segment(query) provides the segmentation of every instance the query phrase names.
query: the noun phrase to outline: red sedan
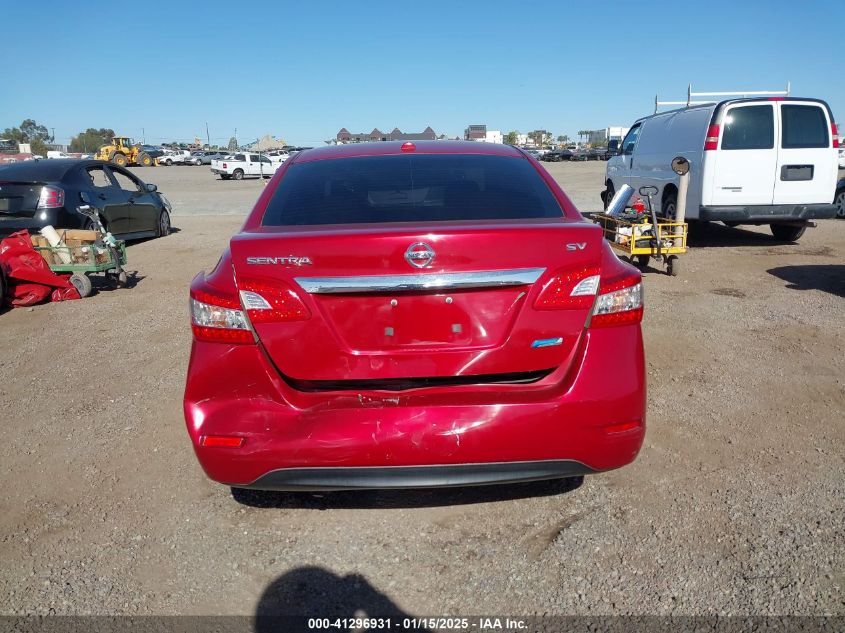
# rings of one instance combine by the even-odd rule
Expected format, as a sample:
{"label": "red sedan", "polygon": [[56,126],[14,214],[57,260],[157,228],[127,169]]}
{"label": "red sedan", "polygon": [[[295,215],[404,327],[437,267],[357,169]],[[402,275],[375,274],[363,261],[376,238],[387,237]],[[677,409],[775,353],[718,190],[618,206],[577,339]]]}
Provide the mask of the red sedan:
{"label": "red sedan", "polygon": [[597,226],[586,222],[557,184],[532,156],[507,145],[439,141],[401,144],[386,142],[309,150],[289,159],[278,171],[213,271],[197,275],[190,288],[193,345],[184,400],[186,423],[198,459],[210,479],[236,487],[275,490],[312,490],[476,485],[568,477],[614,469],[634,461],[644,438],[646,384],[640,323],[643,309],[640,272],[615,257]]}

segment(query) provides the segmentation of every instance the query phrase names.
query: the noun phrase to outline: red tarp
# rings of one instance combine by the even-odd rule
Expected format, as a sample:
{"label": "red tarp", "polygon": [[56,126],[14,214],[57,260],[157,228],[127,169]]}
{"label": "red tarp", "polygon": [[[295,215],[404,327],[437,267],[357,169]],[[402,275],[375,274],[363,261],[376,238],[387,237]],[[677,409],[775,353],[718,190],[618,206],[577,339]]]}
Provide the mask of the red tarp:
{"label": "red tarp", "polygon": [[0,241],[0,266],[5,274],[7,283],[5,303],[13,307],[30,306],[48,299],[52,301],[72,300],[81,298],[78,292],[69,280],[70,275],[60,275],[52,272],[43,257],[34,249],[28,231],[19,231]]}

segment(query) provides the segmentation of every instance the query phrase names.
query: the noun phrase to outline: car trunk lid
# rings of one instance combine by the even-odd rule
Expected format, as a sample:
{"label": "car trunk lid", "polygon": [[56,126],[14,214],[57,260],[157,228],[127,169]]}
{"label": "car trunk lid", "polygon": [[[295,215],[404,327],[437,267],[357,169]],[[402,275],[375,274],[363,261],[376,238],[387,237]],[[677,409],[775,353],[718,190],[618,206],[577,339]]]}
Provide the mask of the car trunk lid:
{"label": "car trunk lid", "polygon": [[540,290],[559,275],[582,275],[599,268],[602,232],[593,225],[563,218],[507,222],[444,222],[433,229],[431,224],[373,225],[282,228],[266,227],[236,236],[231,242],[232,262],[239,289],[269,287],[292,293],[306,306],[308,319],[252,323],[258,338],[281,373],[293,380],[333,383],[477,376],[485,382],[522,381],[569,363],[583,335],[592,303],[565,310],[536,309],[534,303]]}
{"label": "car trunk lid", "polygon": [[0,180],[0,219],[29,218],[34,217],[42,190],[45,183],[39,182],[13,182]]}

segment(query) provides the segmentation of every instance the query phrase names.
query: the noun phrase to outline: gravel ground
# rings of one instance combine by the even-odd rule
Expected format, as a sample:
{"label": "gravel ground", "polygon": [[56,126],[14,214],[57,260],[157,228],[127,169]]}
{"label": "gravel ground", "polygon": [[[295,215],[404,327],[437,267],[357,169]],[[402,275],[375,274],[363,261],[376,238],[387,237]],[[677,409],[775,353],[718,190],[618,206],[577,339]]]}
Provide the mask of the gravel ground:
{"label": "gravel ground", "polygon": [[[698,233],[677,279],[650,268],[645,274],[647,310],[644,322],[649,380],[649,430],[639,459],[631,466],[573,484],[551,483],[466,490],[243,496],[206,480],[194,458],[181,415],[181,397],[190,343],[185,289],[197,270],[211,267],[262,187],[260,181],[226,182],[211,179],[206,167],[141,170],[173,200],[178,234],[130,246],[130,269],[137,271],[132,289],[105,290],[90,299],[11,311],[0,315],[0,422],[4,438],[0,445],[0,614],[249,614],[277,609],[323,615],[328,604],[350,616],[357,609],[397,609],[410,614],[845,614],[845,333],[845,222],[824,221],[797,244],[775,243],[764,229],[736,230],[716,225]],[[603,163],[548,166],[583,209],[597,208]]]}

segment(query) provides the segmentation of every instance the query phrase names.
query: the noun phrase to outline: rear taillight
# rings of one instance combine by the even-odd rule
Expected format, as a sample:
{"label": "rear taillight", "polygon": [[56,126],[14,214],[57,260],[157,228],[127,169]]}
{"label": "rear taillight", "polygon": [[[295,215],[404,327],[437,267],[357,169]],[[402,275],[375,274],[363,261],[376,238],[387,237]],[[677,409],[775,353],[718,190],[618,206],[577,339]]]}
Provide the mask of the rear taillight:
{"label": "rear taillight", "polygon": [[310,311],[291,289],[279,281],[274,281],[243,278],[239,278],[238,283],[242,303],[252,324],[285,322],[306,320],[310,318]]}
{"label": "rear taillight", "polygon": [[704,150],[714,150],[718,149],[718,143],[720,130],[720,126],[717,124],[711,124],[708,128],[705,140]]}
{"label": "rear taillight", "polygon": [[831,131],[833,142],[833,148],[839,148],[838,130],[837,125],[832,122],[831,125]]}
{"label": "rear taillight", "polygon": [[592,328],[638,323],[642,320],[643,310],[643,292],[641,278],[639,274],[602,287],[594,306],[590,326]]}
{"label": "rear taillight", "polygon": [[222,166],[223,169],[227,169],[227,164],[225,163],[223,163]]}
{"label": "rear taillight", "polygon": [[557,274],[544,286],[534,304],[536,310],[592,309],[590,323],[590,327],[602,327],[640,322],[642,318],[643,302],[641,276],[638,272],[634,274],[623,273],[621,277],[613,277],[609,280],[601,278],[598,268],[585,268],[578,270]]}
{"label": "rear taillight", "polygon": [[224,297],[197,290],[192,290],[190,301],[192,328],[196,340],[204,341],[230,343],[254,343],[254,338],[238,301]]}
{"label": "rear taillight", "polygon": [[557,274],[544,286],[534,304],[535,309],[544,310],[573,309],[586,309],[592,306],[599,287],[600,280],[598,268],[585,268]]}
{"label": "rear taillight", "polygon": [[64,206],[65,198],[64,190],[56,187],[48,186],[44,186],[41,191],[37,206],[38,209],[44,209],[59,208]]}

